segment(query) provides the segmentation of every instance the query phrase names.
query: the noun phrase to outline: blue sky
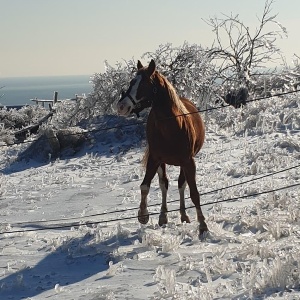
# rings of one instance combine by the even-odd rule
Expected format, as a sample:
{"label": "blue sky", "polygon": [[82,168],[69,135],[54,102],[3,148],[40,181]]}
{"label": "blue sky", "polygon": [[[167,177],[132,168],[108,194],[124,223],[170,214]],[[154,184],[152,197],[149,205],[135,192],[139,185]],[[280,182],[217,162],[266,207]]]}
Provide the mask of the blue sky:
{"label": "blue sky", "polygon": [[[103,60],[108,60],[110,64],[114,65],[116,61],[126,60],[132,58],[139,59],[143,53],[157,49],[159,44],[171,43],[176,46],[181,45],[184,41],[209,46],[213,43],[214,36],[210,28],[203,20],[213,16],[219,16],[232,13],[240,15],[241,20],[251,28],[257,26],[257,16],[261,15],[265,1],[261,0],[158,0],[47,0],[0,0],[1,15],[0,22],[1,41],[0,72],[0,77],[52,75],[67,75],[92,74],[96,72],[103,72]],[[278,0],[272,5],[274,14],[278,13],[277,20],[287,28],[289,35],[288,39],[281,40],[277,43],[289,62],[294,52],[300,55],[300,40],[299,36],[300,20],[300,0]]]}

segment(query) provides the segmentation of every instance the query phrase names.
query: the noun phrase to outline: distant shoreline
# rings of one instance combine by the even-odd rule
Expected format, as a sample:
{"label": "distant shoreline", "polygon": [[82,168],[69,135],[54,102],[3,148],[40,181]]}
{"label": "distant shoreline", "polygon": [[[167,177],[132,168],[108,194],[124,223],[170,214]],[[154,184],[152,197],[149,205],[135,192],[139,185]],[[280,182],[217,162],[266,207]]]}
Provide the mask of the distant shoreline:
{"label": "distant shoreline", "polygon": [[10,77],[0,78],[0,87],[4,87],[0,91],[0,95],[4,95],[0,99],[0,104],[5,106],[26,105],[26,104],[30,105],[34,104],[29,100],[34,98],[43,99],[52,99],[54,91],[58,91],[58,98],[63,99],[74,98],[75,94],[80,95],[92,92],[92,85],[90,82],[90,75],[73,75],[69,76],[65,75],[60,75],[57,76]]}
{"label": "distant shoreline", "polygon": [[0,81],[1,83],[2,79],[21,79],[28,78],[26,79],[35,78],[48,78],[71,77],[90,77],[93,75],[87,74],[82,74],[78,75],[39,75],[21,76],[0,76]]}

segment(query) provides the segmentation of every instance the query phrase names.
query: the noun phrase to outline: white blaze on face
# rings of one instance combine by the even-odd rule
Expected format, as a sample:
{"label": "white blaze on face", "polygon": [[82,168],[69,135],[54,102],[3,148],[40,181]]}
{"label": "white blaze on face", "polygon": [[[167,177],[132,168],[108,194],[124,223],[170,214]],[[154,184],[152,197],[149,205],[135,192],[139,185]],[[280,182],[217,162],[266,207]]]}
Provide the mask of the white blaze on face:
{"label": "white blaze on face", "polygon": [[[134,104],[131,99],[127,96],[124,97],[124,98],[117,103],[117,106],[118,114],[124,116],[128,116],[134,108]],[[134,82],[132,86],[129,89],[129,94],[136,103],[138,103],[139,102],[136,97],[137,95],[137,91],[142,78],[142,76],[141,75],[137,75],[133,81]]]}

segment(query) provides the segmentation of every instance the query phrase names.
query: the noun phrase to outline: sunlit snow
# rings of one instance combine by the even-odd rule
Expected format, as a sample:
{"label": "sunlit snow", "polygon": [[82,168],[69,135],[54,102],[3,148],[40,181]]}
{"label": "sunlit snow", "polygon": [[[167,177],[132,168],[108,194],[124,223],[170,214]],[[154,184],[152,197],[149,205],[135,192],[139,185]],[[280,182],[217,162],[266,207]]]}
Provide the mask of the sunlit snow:
{"label": "sunlit snow", "polygon": [[[2,174],[0,178],[1,189],[0,210],[0,299],[95,299],[300,299],[300,199],[299,195],[300,171],[300,97],[298,93],[280,98],[274,98],[251,103],[240,109],[228,107],[203,114],[207,130],[205,145],[196,159],[198,188],[202,195],[201,204],[216,202],[203,207],[210,232],[204,241],[199,241],[194,209],[190,199],[186,200],[192,224],[181,224],[178,211],[169,212],[169,224],[162,229],[157,225],[161,199],[157,177],[153,180],[149,200],[150,222],[144,226],[139,224],[136,217],[140,199],[140,185],[144,172],[141,162],[145,145],[139,125],[115,130],[95,132],[91,143],[73,157],[64,156],[59,159],[42,163],[34,161],[17,161],[17,155],[29,145],[0,146],[0,153]],[[170,181],[168,196],[170,211],[179,209],[179,195],[177,189],[178,168],[169,165],[167,170]],[[293,187],[263,194],[261,192],[274,190],[292,185]],[[234,197],[235,201],[217,202]]]}

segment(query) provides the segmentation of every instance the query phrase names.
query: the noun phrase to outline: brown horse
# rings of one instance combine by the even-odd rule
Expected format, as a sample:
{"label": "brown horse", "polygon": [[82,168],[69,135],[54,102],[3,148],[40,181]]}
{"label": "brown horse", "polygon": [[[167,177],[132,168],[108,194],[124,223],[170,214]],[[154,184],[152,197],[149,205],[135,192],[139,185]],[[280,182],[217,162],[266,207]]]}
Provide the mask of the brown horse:
{"label": "brown horse", "polygon": [[159,226],[163,225],[167,223],[167,204],[166,200],[168,187],[168,180],[166,174],[166,164],[180,166],[180,174],[178,180],[178,186],[180,197],[180,207],[181,221],[190,223],[190,220],[185,210],[184,189],[188,183],[190,191],[190,196],[196,208],[199,224],[200,236],[208,230],[200,205],[200,198],[196,183],[196,168],[194,157],[199,151],[203,145],[205,134],[205,126],[196,108],[193,103],[186,99],[178,96],[174,88],[168,80],[156,70],[155,62],[152,59],[149,66],[144,68],[139,60],[137,66],[138,70],[136,76],[131,82],[127,92],[123,94],[117,105],[119,115],[127,116],[133,113],[138,113],[147,107],[151,107],[147,122],[146,131],[148,146],[146,158],[147,159],[145,176],[141,186],[141,199],[140,208],[138,214],[138,219],[140,223],[145,224],[149,221],[149,214],[147,208],[147,196],[149,192],[151,182],[157,171],[159,178],[159,183],[162,193],[162,201],[161,212],[159,218]]}

